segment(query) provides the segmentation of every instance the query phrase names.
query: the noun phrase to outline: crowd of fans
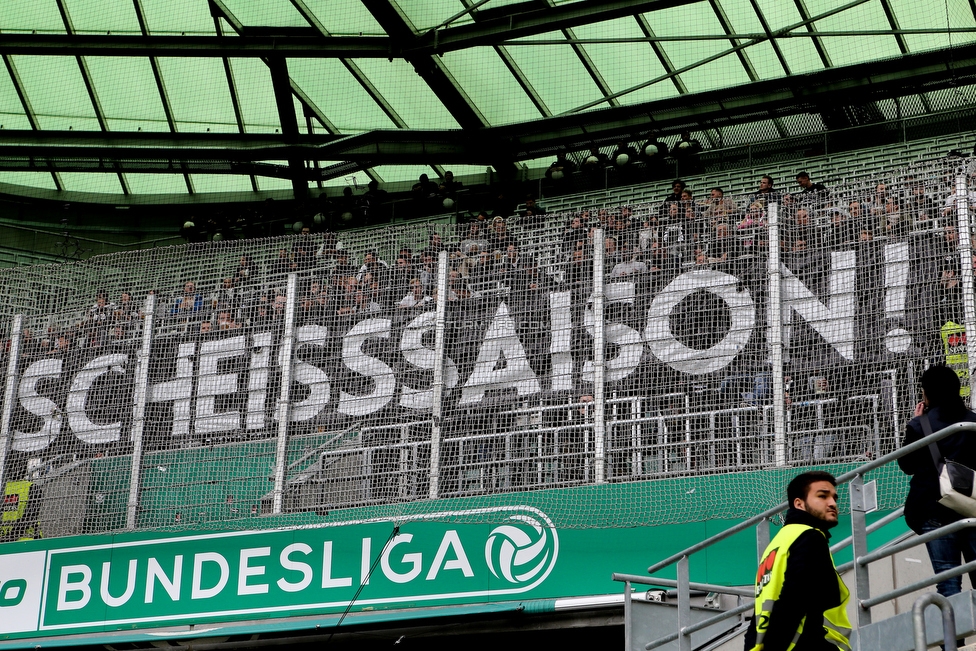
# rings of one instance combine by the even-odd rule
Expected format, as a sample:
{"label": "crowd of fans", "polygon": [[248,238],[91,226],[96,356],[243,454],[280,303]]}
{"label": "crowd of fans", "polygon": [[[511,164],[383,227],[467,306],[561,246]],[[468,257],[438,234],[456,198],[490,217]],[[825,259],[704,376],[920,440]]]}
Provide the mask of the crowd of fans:
{"label": "crowd of fans", "polygon": [[[243,255],[237,267],[216,280],[190,279],[172,296],[158,289],[162,320],[204,335],[243,327],[264,328],[280,322],[285,312],[284,276],[292,271],[300,276],[298,311],[300,320],[335,325],[363,315],[385,313],[407,315],[425,310],[437,295],[437,255],[446,250],[448,262],[447,299],[452,302],[499,294],[506,295],[515,308],[542,304],[544,294],[556,288],[577,292],[575,303],[584,302],[592,287],[592,243],[596,227],[604,231],[604,267],[608,280],[637,280],[640,294],[648,297],[682,270],[708,266],[744,279],[765,277],[769,205],[778,204],[783,258],[797,276],[820,275],[829,264],[824,254],[878,240],[896,240],[922,230],[937,236],[913,240],[913,262],[923,278],[939,277],[938,294],[932,298],[938,323],[961,318],[955,206],[956,198],[947,181],[906,177],[894,188],[883,182],[861,196],[839,196],[802,170],[785,189],[772,176],[761,176],[751,194],[730,196],[719,187],[694,188],[677,179],[659,203],[586,209],[570,214],[550,215],[531,194],[515,207],[502,193],[496,206],[453,226],[454,232],[434,232],[422,247],[360,251],[358,257],[331,231],[317,232],[305,225],[295,243],[260,262]],[[56,354],[68,346],[97,347],[132,339],[144,314],[127,291],[114,298],[100,291],[90,309],[77,325],[32,343],[42,354]],[[449,174],[440,186],[423,177],[415,187],[418,201],[445,197],[462,190]],[[970,192],[969,203],[976,209],[976,192]],[[565,169],[571,164],[560,154]]]}
{"label": "crowd of fans", "polygon": [[[571,291],[573,372],[578,376],[592,355],[592,337],[586,335],[584,311],[593,288],[595,230],[602,229],[607,319],[643,331],[649,302],[681,272],[708,268],[731,274],[753,293],[758,321],[764,318],[762,289],[768,282],[770,206],[776,203],[782,258],[788,268],[825,304],[830,300],[829,273],[832,252],[857,250],[859,267],[856,293],[859,314],[885,314],[885,245],[904,241],[910,248],[909,302],[904,323],[922,356],[942,362],[940,328],[948,321],[963,323],[957,204],[953,174],[907,176],[860,191],[830,186],[803,170],[784,181],[767,175],[755,179],[753,192],[733,195],[718,187],[691,187],[678,178],[662,189],[660,201],[636,205],[600,206],[551,214],[533,195],[498,196],[497,204],[460,222],[349,235],[303,225],[298,236],[272,250],[260,250],[260,245],[240,247],[249,252],[208,277],[173,278],[174,286],[155,289],[155,333],[200,341],[238,333],[276,331],[285,325],[287,274],[297,274],[296,323],[326,325],[332,346],[324,354],[330,378],[341,378],[341,338],[357,321],[374,316],[390,318],[399,329],[437,304],[440,254],[447,259],[445,295],[452,332],[448,351],[463,378],[472,368],[487,325],[502,297],[514,319],[531,364],[544,374],[550,357],[550,291]],[[98,290],[91,305],[70,326],[25,332],[21,351],[27,358],[62,357],[69,351],[137,345],[146,316],[142,296]],[[785,385],[797,428],[804,429],[800,403],[832,396],[843,387],[844,369],[821,357],[802,368],[804,350],[827,349],[822,341],[810,346],[803,333],[793,331]],[[751,397],[755,404],[771,400],[764,341],[758,335],[735,364],[709,380],[711,396]],[[671,323],[675,335],[692,348],[705,349],[715,344],[715,323],[692,317],[683,333],[680,318]],[[875,339],[882,354],[885,331],[858,320],[858,343]],[[417,201],[444,199],[443,187],[423,178]],[[823,459],[833,443],[820,441],[802,455]],[[593,400],[576,376],[573,399],[583,403]],[[688,314],[709,313],[710,307],[692,300],[684,308]],[[630,301],[618,301],[616,290],[633,283]],[[976,211],[976,190],[964,202]],[[635,390],[658,386],[645,379]],[[390,243],[393,234],[411,239]]]}

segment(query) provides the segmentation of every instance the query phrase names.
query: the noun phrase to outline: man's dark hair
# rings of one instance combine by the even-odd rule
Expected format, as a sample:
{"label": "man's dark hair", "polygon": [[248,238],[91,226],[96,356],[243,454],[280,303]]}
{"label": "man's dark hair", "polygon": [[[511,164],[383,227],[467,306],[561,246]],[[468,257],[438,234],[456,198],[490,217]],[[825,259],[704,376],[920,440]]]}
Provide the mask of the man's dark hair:
{"label": "man's dark hair", "polygon": [[814,483],[822,481],[827,481],[836,487],[837,481],[833,475],[825,471],[809,471],[800,474],[791,481],[787,488],[787,500],[791,508],[797,498],[805,501],[809,492],[809,487]]}
{"label": "man's dark hair", "polygon": [[718,186],[711,188],[710,191],[716,191],[723,195],[724,197],[724,190],[720,187],[716,187]]}
{"label": "man's dark hair", "polygon": [[924,391],[930,407],[940,407],[940,417],[953,421],[960,419],[964,415],[966,407],[960,395],[960,381],[958,376],[951,368],[941,365],[928,367],[923,373],[920,380],[921,387]]}
{"label": "man's dark hair", "polygon": [[675,179],[672,183],[672,188],[675,184],[679,184],[681,187],[683,189],[687,187],[685,182],[683,180],[679,179]]}
{"label": "man's dark hair", "polygon": [[802,172],[797,173],[796,177],[797,179],[804,178],[809,179],[810,177],[809,173],[804,171],[800,171]]}
{"label": "man's dark hair", "polygon": [[770,185],[774,185],[774,178],[767,174],[762,176],[761,179],[765,179],[768,180]]}

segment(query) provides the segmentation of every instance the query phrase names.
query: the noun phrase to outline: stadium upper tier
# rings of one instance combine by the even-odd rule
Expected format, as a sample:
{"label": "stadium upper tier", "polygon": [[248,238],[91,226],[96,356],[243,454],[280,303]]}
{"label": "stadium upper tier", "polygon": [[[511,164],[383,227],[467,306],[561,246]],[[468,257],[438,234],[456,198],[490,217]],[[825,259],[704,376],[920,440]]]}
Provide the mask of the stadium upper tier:
{"label": "stadium upper tier", "polygon": [[[808,167],[814,178],[836,181],[790,193],[767,187],[720,197],[701,192],[662,201],[589,204],[585,210],[460,225],[432,221],[341,234],[203,243],[100,257],[72,264],[2,271],[9,319],[3,321],[5,400],[0,406],[4,478],[36,493],[5,535],[24,536],[28,522],[50,536],[141,527],[241,522],[255,515],[313,512],[326,519],[350,507],[362,514],[405,512],[432,499],[463,500],[470,509],[498,494],[559,488],[584,491],[606,484],[852,461],[880,455],[896,447],[910,408],[918,372],[929,362],[946,362],[970,382],[966,334],[975,327],[969,211],[976,207],[972,158],[939,158],[896,168],[874,167],[867,178]],[[686,521],[709,514],[654,483],[611,511],[614,526]],[[753,500],[729,507],[729,518],[754,512],[756,502],[778,503],[779,493],[760,487]],[[577,526],[588,526],[582,512],[563,515]]]}

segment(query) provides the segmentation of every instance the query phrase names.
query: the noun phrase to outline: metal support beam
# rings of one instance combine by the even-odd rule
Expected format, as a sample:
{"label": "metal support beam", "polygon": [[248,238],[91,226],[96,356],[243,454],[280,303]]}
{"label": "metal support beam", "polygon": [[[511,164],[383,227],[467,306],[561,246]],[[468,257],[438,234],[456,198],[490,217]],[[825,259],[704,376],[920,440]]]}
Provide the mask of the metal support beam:
{"label": "metal support beam", "polygon": [[[40,131],[40,126],[29,98],[25,90],[17,69],[11,56],[4,54],[3,60],[9,76],[20,101],[29,125],[34,132]],[[49,161],[44,166],[46,170],[50,172],[56,189],[60,192],[64,189],[62,182],[58,173]]]}
{"label": "metal support beam", "polygon": [[410,45],[403,45],[404,55],[442,53],[479,46],[493,45],[504,39],[523,38],[536,35],[653,11],[667,9],[694,3],[701,0],[603,0],[599,2],[571,3],[552,7],[524,9],[529,3],[521,3],[510,6],[511,11],[501,10],[497,11],[481,10],[482,19],[471,24],[426,33]]}
{"label": "metal support beam", "polygon": [[[235,78],[233,72],[229,57],[221,57],[226,80],[239,133],[245,133],[246,129],[245,125]],[[218,36],[223,36],[223,29],[220,18],[214,15],[213,19],[215,30]],[[252,187],[252,191],[257,192],[258,188],[257,182],[254,175],[250,175],[250,182]]]}
{"label": "metal support beam", "polygon": [[[487,121],[463,92],[438,57],[434,56],[435,50],[428,48],[419,50],[414,47],[420,38],[416,29],[396,5],[389,0],[362,0],[363,4],[393,41],[395,50],[403,51],[404,59],[411,64],[462,128],[467,129],[479,129],[488,125]],[[443,32],[437,31],[432,33],[434,39]],[[450,28],[447,32],[460,28]],[[423,38],[430,38],[430,33]]]}
{"label": "metal support beam", "polygon": [[[326,39],[313,35],[289,35],[287,39],[281,37],[248,35],[230,39],[219,36],[152,36],[79,34],[71,36],[56,34],[0,34],[0,54],[42,56],[159,57],[184,58],[260,58],[271,56],[311,59],[321,58],[384,59],[404,56],[389,38],[384,36],[345,37],[335,36]],[[973,27],[870,30],[863,29],[823,32],[773,33],[762,16],[760,20],[767,33],[740,33],[737,38],[748,40],[761,38],[788,39],[792,38],[815,39],[834,37],[970,34],[976,31]],[[532,40],[521,40],[510,30],[500,30],[494,38],[478,45],[529,46],[578,44],[726,40],[729,36],[718,34],[658,36],[650,35],[639,38]],[[423,55],[431,56],[468,47],[431,47],[415,46],[405,53],[412,57]],[[538,33],[553,31],[547,28]]]}
{"label": "metal support beam", "polygon": [[233,39],[216,36],[185,36],[76,34],[71,36],[52,34],[0,34],[0,53],[40,56],[165,57],[192,58],[240,57],[245,58],[280,56],[295,58],[389,58],[391,41],[386,37],[336,37],[325,39],[312,35],[289,35],[287,39],[276,36],[241,36]]}
{"label": "metal support beam", "polygon": [[5,470],[8,455],[12,446],[14,434],[12,426],[12,420],[15,398],[19,375],[19,367],[20,347],[23,330],[24,316],[18,313],[13,319],[7,360],[6,375],[4,387],[4,398],[0,410],[0,486],[5,486],[7,478]]}
{"label": "metal support beam", "polygon": [[[282,57],[273,57],[268,60],[281,129],[285,142],[290,143],[297,143],[300,136],[296,112],[292,99],[291,85],[288,73],[286,60]],[[301,157],[293,155],[287,159],[292,173],[292,182],[295,199],[304,199],[308,192],[307,182],[303,180],[304,174],[304,163]]]}
{"label": "metal support beam", "polygon": [[[173,110],[158,61],[155,56],[150,56],[149,61],[158,93],[170,132],[177,133],[178,129]],[[133,0],[135,11],[143,37],[149,37],[149,32],[141,0]],[[190,174],[184,171],[183,176],[187,192],[192,195],[195,191]]]}
{"label": "metal support beam", "polygon": [[[99,127],[103,131],[110,130],[99,98],[90,74],[87,62],[84,56],[78,55],[75,58]],[[70,36],[75,35],[75,30],[64,0],[55,0],[66,32]],[[121,172],[117,170],[117,177],[124,195],[130,195],[130,190],[126,178]]]}
{"label": "metal support beam", "polygon": [[[732,46],[737,45],[737,38],[731,22],[722,5],[720,0],[709,0],[709,3],[718,19],[723,31],[731,37],[729,41]],[[746,50],[740,50],[735,53],[751,82],[757,82],[761,79],[751,61],[749,54]],[[780,137],[786,137],[789,135],[780,119],[774,118],[773,123]]]}
{"label": "metal support beam", "polygon": [[667,52],[657,41],[657,36],[654,32],[650,24],[643,15],[636,15],[635,18],[640,29],[647,39],[654,39],[648,41],[651,46],[653,51],[675,87],[679,94],[683,95],[688,93],[688,89],[680,77],[675,72],[676,69]]}
{"label": "metal support beam", "polygon": [[[896,60],[851,66],[742,85],[736,88],[693,94],[629,106],[559,116],[511,125],[463,131],[420,131],[396,129],[349,136],[300,134],[297,143],[288,143],[282,134],[152,133],[0,130],[0,158],[14,159],[25,168],[31,159],[39,162],[31,169],[48,172],[44,158],[68,161],[219,161],[254,162],[297,159],[378,164],[436,162],[443,164],[492,164],[496,159],[523,160],[549,155],[560,146],[572,148],[595,142],[610,142],[622,136],[637,137],[657,129],[682,128],[697,121],[719,127],[801,113],[817,112],[822,104],[866,102],[976,82],[976,44],[953,48],[951,58],[943,51],[910,55]],[[180,170],[178,166],[158,170],[169,173]]]}
{"label": "metal support beam", "polygon": [[155,303],[156,295],[151,293],[147,297],[143,308],[144,316],[141,346],[137,356],[133,397],[133,416],[131,429],[132,455],[129,482],[129,494],[127,504],[126,529],[135,529],[138,521],[138,510],[141,482],[141,474],[144,446],[143,438],[145,422],[145,413],[149,390],[148,384],[150,355],[156,304]]}
{"label": "metal support beam", "polygon": [[817,18],[812,18],[804,0],[794,0],[794,3],[803,21],[803,25],[808,33],[815,35],[813,41],[815,47],[821,60],[821,62],[825,68],[829,68],[833,67],[832,61],[823,43],[822,39],[816,36],[817,32],[814,22]]}
{"label": "metal support beam", "polygon": [[[855,559],[868,553],[867,540],[867,527],[866,516],[867,506],[865,502],[863,476],[857,475],[849,484],[849,491],[851,507],[852,546]],[[855,603],[859,605],[864,601],[870,598],[870,584],[868,567],[866,564],[854,563],[855,583]],[[858,628],[869,625],[871,621],[871,610],[859,606],[856,613]]]}

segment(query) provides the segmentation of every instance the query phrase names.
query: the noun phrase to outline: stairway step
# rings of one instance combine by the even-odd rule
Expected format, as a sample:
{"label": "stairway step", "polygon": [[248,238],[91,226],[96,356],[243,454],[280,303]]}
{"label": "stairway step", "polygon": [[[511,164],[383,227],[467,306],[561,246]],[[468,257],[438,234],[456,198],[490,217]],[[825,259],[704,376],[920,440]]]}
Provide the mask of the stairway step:
{"label": "stairway step", "polygon": [[[882,649],[886,651],[914,651],[914,631],[911,611],[867,625],[854,632],[860,643],[860,648],[866,650]],[[954,609],[957,639],[976,635],[976,592],[969,590],[950,597],[949,601]],[[943,631],[941,611],[936,607],[930,606],[925,610],[926,640],[929,647],[941,644],[943,640]],[[859,646],[855,643],[851,645],[855,650]],[[975,651],[976,645],[970,645]]]}

